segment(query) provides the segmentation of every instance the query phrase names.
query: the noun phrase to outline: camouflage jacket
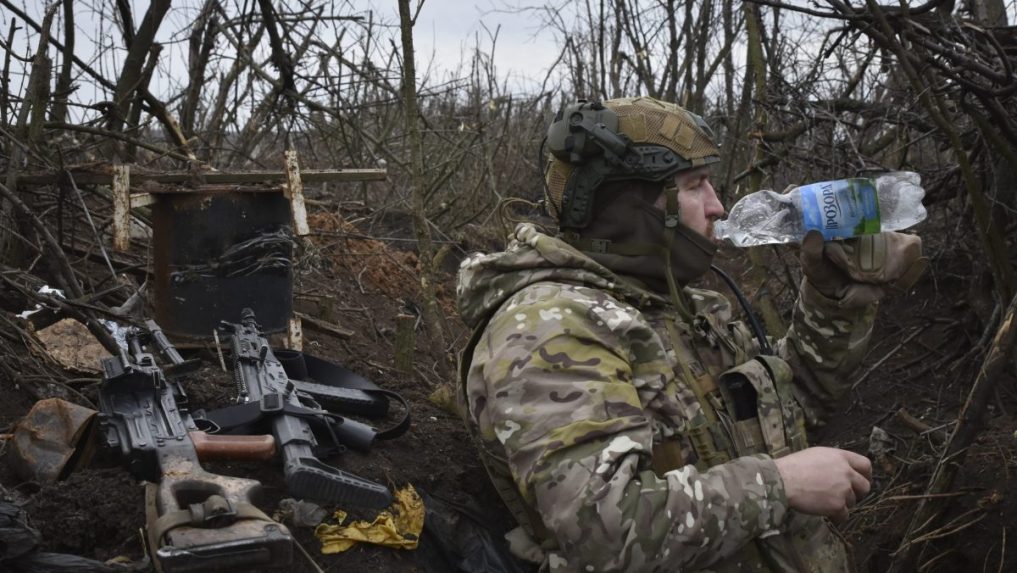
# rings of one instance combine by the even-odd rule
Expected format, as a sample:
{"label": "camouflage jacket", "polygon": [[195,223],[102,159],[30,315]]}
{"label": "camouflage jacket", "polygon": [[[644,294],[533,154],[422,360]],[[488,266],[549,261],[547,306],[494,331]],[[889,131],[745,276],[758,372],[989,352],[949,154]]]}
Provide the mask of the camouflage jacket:
{"label": "camouflage jacket", "polygon": [[[876,308],[842,309],[804,283],[788,335],[775,345],[780,358],[756,358],[759,346],[742,323],[732,321],[730,304],[718,293],[686,287],[685,294],[696,310],[692,325],[681,319],[669,301],[624,280],[565,243],[522,224],[505,252],[471,257],[462,263],[457,290],[461,314],[476,333],[462,360],[460,405],[496,488],[523,527],[509,535],[515,552],[542,563],[542,571],[795,571],[839,571],[849,569],[846,547],[823,519],[790,511],[773,458],[806,447],[801,406],[815,419],[847,389],[846,374],[857,366],[870,334]],[[753,401],[746,420],[745,395]]]}

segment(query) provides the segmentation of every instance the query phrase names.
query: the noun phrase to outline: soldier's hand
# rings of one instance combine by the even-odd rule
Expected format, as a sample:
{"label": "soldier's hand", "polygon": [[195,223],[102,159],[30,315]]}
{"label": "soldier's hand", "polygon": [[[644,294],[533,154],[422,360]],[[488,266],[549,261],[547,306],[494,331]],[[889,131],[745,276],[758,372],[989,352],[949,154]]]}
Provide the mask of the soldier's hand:
{"label": "soldier's hand", "polygon": [[790,506],[799,512],[828,517],[836,521],[841,521],[847,518],[850,509],[870,491],[871,461],[864,456],[845,450],[823,447],[811,447],[775,460],[778,471],[783,479],[785,490]]}
{"label": "soldier's hand", "polygon": [[879,300],[888,293],[906,291],[916,282],[928,265],[928,259],[922,256],[921,238],[917,236],[893,232],[887,232],[841,241],[824,242],[820,231],[810,231],[803,240],[800,255],[803,272],[812,286],[821,293],[837,301],[843,307],[860,307]]}

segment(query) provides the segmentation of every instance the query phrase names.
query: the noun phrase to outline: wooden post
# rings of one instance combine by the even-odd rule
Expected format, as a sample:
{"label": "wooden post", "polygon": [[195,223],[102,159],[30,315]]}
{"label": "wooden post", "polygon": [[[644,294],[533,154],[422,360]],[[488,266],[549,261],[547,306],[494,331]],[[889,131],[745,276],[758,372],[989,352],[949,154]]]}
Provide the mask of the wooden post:
{"label": "wooden post", "polygon": [[112,190],[114,212],[113,221],[113,246],[115,250],[122,252],[128,251],[130,244],[130,210],[131,206],[130,193],[130,170],[129,165],[119,164],[113,166]]}
{"label": "wooden post", "polygon": [[405,314],[399,314],[396,318],[396,323],[394,349],[395,355],[394,360],[396,369],[400,372],[406,374],[411,373],[414,358],[415,348],[415,328],[417,317],[413,315]]}
{"label": "wooden post", "polygon": [[287,182],[284,188],[284,194],[290,202],[295,235],[304,237],[310,233],[308,223],[297,154],[295,150],[285,150],[285,163]]}
{"label": "wooden post", "polygon": [[303,340],[301,319],[298,317],[293,317],[288,321],[287,344],[287,348],[291,350],[302,351],[302,340]]}

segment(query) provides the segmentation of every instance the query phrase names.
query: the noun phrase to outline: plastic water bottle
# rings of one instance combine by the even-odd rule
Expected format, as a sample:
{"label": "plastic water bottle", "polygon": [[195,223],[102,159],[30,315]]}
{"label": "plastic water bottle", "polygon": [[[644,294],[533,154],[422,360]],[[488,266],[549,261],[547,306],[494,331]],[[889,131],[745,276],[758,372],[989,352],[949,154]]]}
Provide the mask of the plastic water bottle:
{"label": "plastic water bottle", "polygon": [[809,230],[819,230],[827,240],[906,229],[925,219],[927,214],[922,202],[925,193],[919,175],[913,172],[889,172],[873,178],[857,178],[820,182],[796,187],[786,194],[763,190],[745,196],[733,206],[726,220],[718,221],[714,228],[717,239],[726,239],[738,247],[795,242],[800,242]]}

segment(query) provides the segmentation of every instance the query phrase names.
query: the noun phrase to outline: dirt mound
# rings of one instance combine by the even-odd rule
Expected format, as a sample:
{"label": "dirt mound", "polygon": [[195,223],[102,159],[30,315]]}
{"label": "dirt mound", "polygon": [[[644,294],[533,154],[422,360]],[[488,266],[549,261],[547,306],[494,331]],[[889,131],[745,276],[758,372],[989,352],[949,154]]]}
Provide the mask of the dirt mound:
{"label": "dirt mound", "polygon": [[[413,301],[419,300],[420,274],[419,260],[415,252],[393,249],[382,241],[370,237],[337,213],[317,213],[309,216],[309,223],[315,230],[314,241],[318,248],[330,252],[334,264],[345,269],[349,275],[355,277],[363,293],[365,280],[383,294],[392,300]],[[454,289],[449,289],[447,284],[439,283],[436,287],[436,294],[442,307],[448,315],[455,317]]]}

